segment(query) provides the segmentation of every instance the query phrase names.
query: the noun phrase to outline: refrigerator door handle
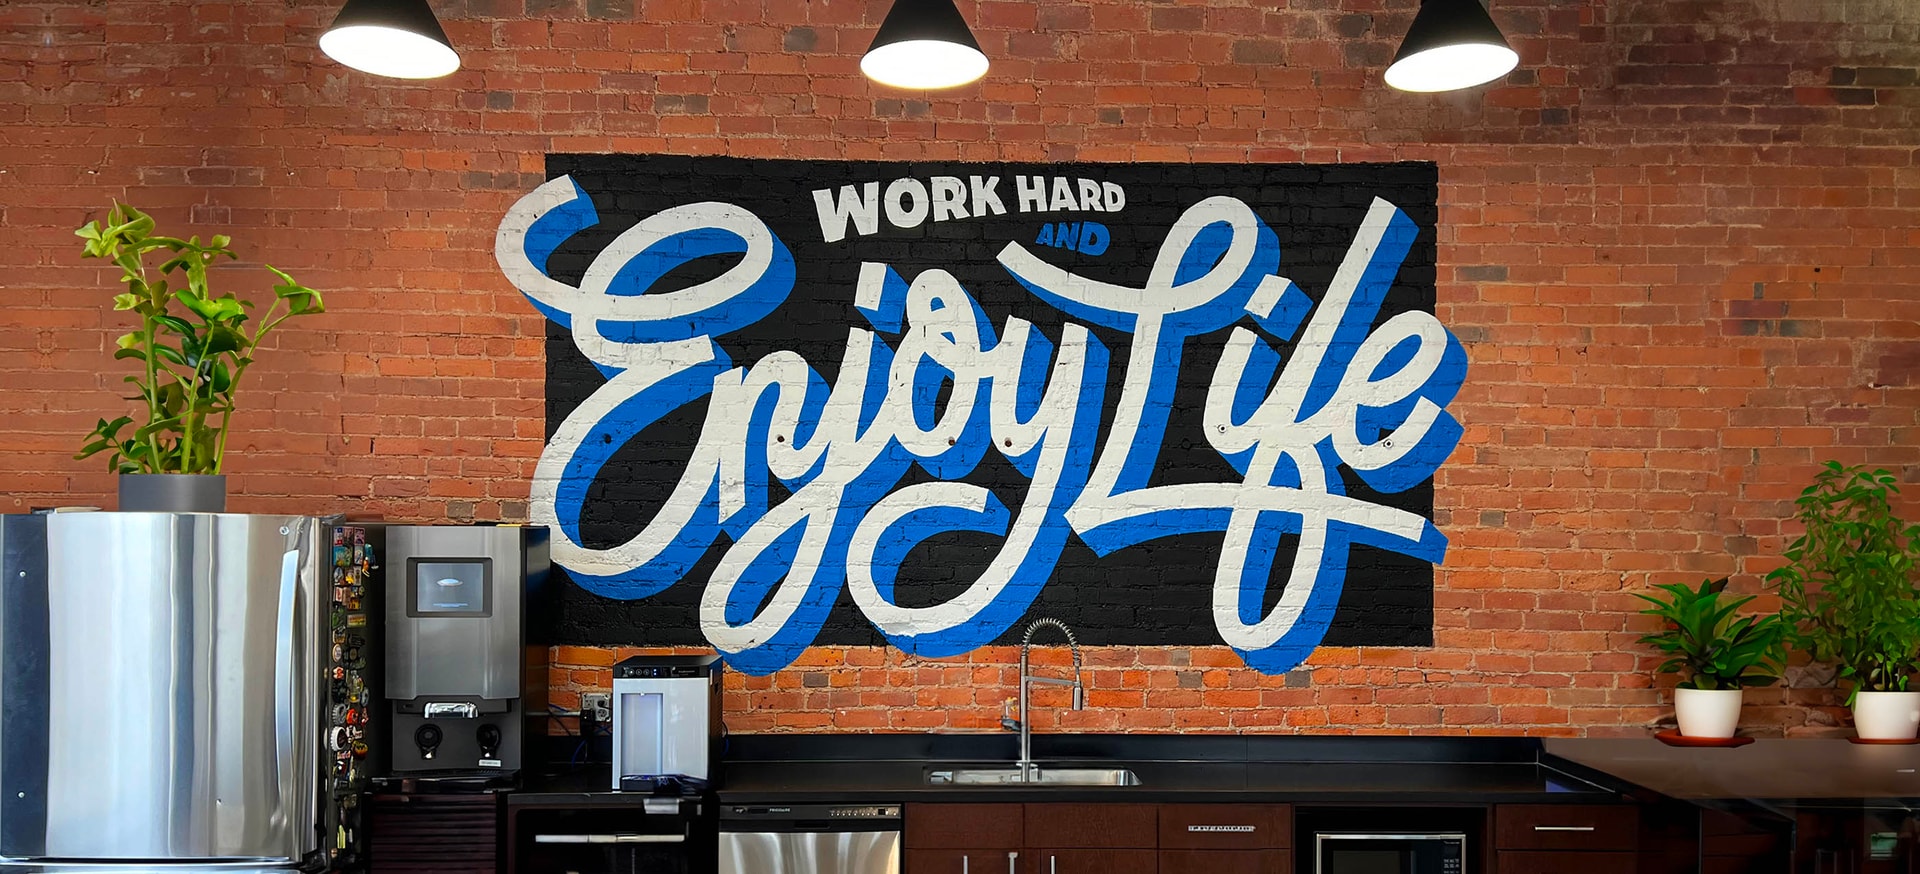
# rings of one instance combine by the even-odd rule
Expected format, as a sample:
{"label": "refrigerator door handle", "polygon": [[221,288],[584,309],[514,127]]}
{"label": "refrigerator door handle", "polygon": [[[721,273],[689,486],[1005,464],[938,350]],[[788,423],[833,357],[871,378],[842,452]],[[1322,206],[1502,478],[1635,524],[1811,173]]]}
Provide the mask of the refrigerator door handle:
{"label": "refrigerator door handle", "polygon": [[283,555],[278,608],[278,625],[275,646],[276,660],[275,681],[275,747],[279,781],[285,781],[294,773],[295,737],[294,715],[296,692],[294,685],[297,593],[302,553],[309,525],[300,525],[298,534],[288,529],[281,530],[289,535],[289,550]]}

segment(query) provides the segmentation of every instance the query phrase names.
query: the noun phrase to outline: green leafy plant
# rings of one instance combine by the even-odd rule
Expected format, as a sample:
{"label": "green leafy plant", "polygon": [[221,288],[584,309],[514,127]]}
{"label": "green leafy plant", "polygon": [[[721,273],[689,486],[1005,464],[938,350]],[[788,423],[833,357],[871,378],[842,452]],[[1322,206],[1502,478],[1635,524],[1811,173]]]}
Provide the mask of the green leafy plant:
{"label": "green leafy plant", "polygon": [[1841,677],[1850,680],[1857,691],[1906,691],[1920,663],[1920,526],[1904,522],[1893,513],[1891,498],[1899,492],[1895,477],[1887,471],[1829,461],[1796,501],[1796,517],[1806,529],[1786,550],[1787,564],[1767,575],[1784,600],[1783,614],[1791,624],[1793,643],[1819,661],[1836,663]]}
{"label": "green leafy plant", "polygon": [[[85,241],[83,257],[108,259],[121,269],[126,291],[113,297],[115,311],[130,311],[142,319],[139,329],[118,337],[114,358],[138,361],[142,372],[125,378],[139,393],[127,399],[144,403],[146,417],[128,434],[121,433],[136,420],[131,416],[100,420],[76,459],[108,452],[110,469],[123,473],[220,474],[236,392],[261,340],[289,317],[325,311],[320,294],[269,266],[280,282],[273,287],[274,300],[260,320],[251,319],[255,304],[229,295],[215,296],[209,287],[209,268],[220,258],[236,259],[227,236],[214,236],[204,245],[197,236],[186,240],[155,235],[153,218],[130,206],[116,202],[104,223],[91,221],[74,232]],[[155,278],[148,277],[147,258],[157,252],[166,257]]]}
{"label": "green leafy plant", "polygon": [[1666,598],[1634,593],[1654,607],[1639,612],[1666,620],[1662,629],[1639,639],[1670,657],[1655,669],[1663,673],[1686,673],[1678,685],[1682,688],[1724,690],[1769,685],[1779,679],[1785,658],[1786,624],[1779,615],[1735,616],[1736,611],[1756,596],[1722,599],[1727,580],[1703,581],[1697,589],[1678,583],[1657,586],[1667,594]]}

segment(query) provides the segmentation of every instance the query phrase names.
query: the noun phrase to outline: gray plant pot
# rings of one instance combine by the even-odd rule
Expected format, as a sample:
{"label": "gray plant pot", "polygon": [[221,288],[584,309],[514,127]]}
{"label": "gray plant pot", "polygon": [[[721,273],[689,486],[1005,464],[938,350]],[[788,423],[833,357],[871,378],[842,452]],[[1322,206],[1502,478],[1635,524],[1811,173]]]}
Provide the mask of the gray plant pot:
{"label": "gray plant pot", "polygon": [[224,513],[226,501],[226,477],[221,475],[175,474],[120,474],[118,486],[118,510],[125,512],[181,512]]}

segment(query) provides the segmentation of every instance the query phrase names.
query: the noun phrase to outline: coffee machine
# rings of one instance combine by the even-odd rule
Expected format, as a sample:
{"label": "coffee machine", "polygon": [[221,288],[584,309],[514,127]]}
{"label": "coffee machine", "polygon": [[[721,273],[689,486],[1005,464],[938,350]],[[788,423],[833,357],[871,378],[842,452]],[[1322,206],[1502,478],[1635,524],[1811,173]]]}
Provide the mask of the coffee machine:
{"label": "coffee machine", "polygon": [[634,656],[618,663],[613,670],[613,763],[611,788],[626,791],[672,793],[677,785],[691,780],[695,789],[717,777],[721,730],[722,663],[717,655]]}
{"label": "coffee machine", "polygon": [[543,526],[433,526],[385,525],[386,652],[384,693],[390,712],[390,774],[396,778],[512,779],[526,763],[525,743],[544,734],[548,711],[548,646],[532,629],[546,627],[537,617],[548,601],[549,533]]}

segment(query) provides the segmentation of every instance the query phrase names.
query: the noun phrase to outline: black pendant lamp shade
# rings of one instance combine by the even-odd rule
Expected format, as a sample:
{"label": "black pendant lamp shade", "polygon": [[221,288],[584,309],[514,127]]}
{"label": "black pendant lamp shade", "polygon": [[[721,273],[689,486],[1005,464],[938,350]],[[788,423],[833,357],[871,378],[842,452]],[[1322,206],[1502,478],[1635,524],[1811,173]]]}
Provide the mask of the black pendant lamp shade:
{"label": "black pendant lamp shade", "polygon": [[916,89],[936,89],[962,85],[980,78],[988,70],[989,62],[953,0],[895,0],[861,63],[861,69],[869,78],[886,85]]}
{"label": "black pendant lamp shade", "polygon": [[1518,57],[1479,0],[1424,0],[1385,76],[1386,84],[1399,90],[1418,92],[1451,91],[1475,86],[1503,77],[1517,65]]}
{"label": "black pendant lamp shade", "polygon": [[320,50],[345,66],[380,76],[415,79],[434,78],[447,75],[458,69],[460,61],[426,0],[347,0],[338,16],[319,41]]}

